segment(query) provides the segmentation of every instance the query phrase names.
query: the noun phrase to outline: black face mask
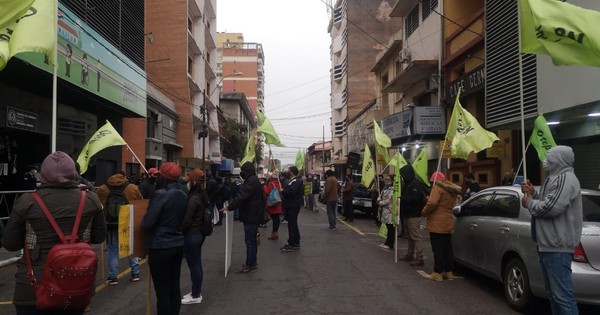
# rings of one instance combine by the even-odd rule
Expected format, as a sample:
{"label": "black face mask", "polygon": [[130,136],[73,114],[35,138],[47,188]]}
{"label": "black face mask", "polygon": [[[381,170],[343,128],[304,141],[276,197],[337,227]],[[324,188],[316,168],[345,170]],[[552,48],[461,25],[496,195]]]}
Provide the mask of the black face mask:
{"label": "black face mask", "polygon": [[246,174],[244,172],[240,172],[240,176],[243,180],[244,179],[246,178]]}

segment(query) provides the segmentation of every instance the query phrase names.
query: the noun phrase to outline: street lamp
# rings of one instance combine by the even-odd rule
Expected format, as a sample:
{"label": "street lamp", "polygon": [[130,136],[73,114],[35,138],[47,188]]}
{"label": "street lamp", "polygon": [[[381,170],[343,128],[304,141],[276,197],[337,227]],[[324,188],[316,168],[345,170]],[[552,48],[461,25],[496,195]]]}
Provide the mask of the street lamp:
{"label": "street lamp", "polygon": [[[207,95],[205,94],[204,93],[203,104],[201,108],[202,112],[202,120],[203,124],[202,125],[203,131],[202,136],[203,134],[202,149],[202,158],[201,167],[203,171],[206,171],[205,166],[205,158],[206,160],[205,152],[206,140],[204,138],[209,136],[209,127],[208,129],[210,117],[208,114],[207,102],[206,101]],[[208,94],[208,98],[209,100],[214,93],[218,88],[225,78],[235,76],[240,76],[244,74],[238,71],[234,71],[233,73],[222,77],[216,85],[214,89]]]}

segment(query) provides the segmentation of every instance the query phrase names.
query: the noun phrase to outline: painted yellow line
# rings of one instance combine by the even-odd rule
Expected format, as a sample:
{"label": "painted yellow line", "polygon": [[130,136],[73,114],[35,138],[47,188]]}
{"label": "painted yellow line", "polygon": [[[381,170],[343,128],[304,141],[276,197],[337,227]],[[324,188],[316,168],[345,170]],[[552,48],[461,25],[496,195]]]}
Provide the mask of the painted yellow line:
{"label": "painted yellow line", "polygon": [[337,220],[345,225],[351,229],[358,234],[362,236],[365,236],[365,232],[364,234],[362,231],[339,218],[337,218]]}
{"label": "painted yellow line", "polygon": [[[120,273],[117,277],[117,279],[121,279],[127,275],[131,272],[131,268],[129,266],[127,269]],[[103,283],[97,286],[96,286],[95,290],[96,294],[107,287],[106,283],[103,282]],[[14,303],[11,301],[0,301],[0,305],[10,305]],[[141,259],[139,263],[141,265],[140,266],[146,263],[148,261],[145,259]]]}

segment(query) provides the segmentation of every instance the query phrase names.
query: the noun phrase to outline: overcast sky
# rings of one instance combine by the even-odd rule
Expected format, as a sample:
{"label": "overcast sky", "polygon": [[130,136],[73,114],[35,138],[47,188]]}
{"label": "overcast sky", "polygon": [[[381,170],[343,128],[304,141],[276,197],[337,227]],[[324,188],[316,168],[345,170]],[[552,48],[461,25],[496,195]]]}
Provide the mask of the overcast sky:
{"label": "overcast sky", "polygon": [[[265,114],[272,122],[281,140],[288,147],[284,148],[272,147],[273,155],[284,163],[292,163],[299,149],[304,150],[313,143],[321,140],[323,136],[323,126],[325,126],[325,140],[331,140],[330,125],[330,57],[329,53],[330,39],[327,29],[329,17],[325,0],[217,0],[217,32],[243,33],[245,42],[253,42],[262,44],[265,57]],[[264,153],[268,153],[267,146]]]}

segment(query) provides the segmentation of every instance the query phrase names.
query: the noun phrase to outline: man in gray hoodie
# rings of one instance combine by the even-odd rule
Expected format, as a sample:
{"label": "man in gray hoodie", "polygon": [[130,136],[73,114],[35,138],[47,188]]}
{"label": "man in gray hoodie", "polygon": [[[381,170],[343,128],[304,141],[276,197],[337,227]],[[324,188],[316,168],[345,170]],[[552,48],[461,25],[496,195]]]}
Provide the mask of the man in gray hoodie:
{"label": "man in gray hoodie", "polygon": [[548,150],[543,166],[549,175],[538,193],[529,181],[522,185],[522,190],[525,195],[522,200],[522,204],[530,211],[532,218],[532,236],[538,247],[538,254],[544,278],[546,290],[550,296],[552,314],[578,314],[577,304],[573,296],[571,263],[574,251],[580,242],[582,230],[582,202],[580,184],[574,173],[574,154],[572,148],[567,146],[557,146]]}

